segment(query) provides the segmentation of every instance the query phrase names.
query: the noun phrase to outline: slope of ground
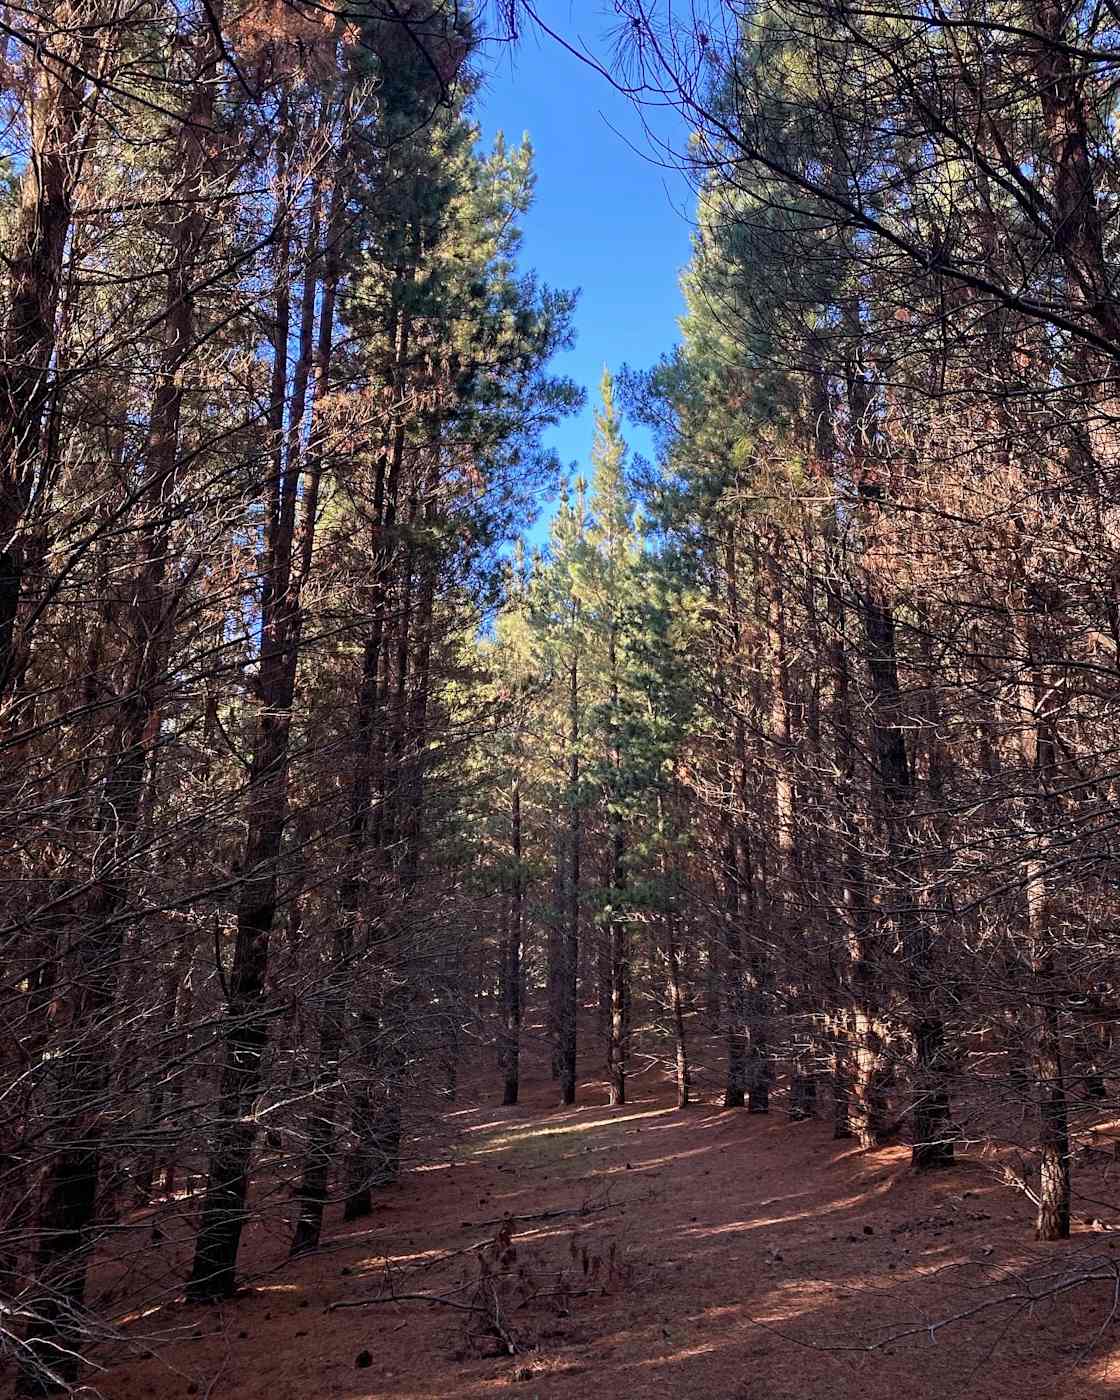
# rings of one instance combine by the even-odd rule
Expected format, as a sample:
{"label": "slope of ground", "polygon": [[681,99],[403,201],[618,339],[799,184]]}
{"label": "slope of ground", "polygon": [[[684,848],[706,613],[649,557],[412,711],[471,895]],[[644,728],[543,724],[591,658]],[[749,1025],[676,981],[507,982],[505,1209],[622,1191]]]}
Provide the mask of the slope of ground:
{"label": "slope of ground", "polygon": [[[914,1177],[903,1148],[866,1152],[832,1139],[827,1125],[722,1110],[708,1101],[678,1112],[665,1085],[653,1070],[634,1079],[632,1104],[610,1109],[597,1082],[584,1084],[580,1108],[556,1109],[554,1085],[542,1074],[527,1078],[518,1108],[458,1107],[449,1117],[458,1132],[454,1157],[410,1172],[358,1229],[333,1219],[323,1252],[286,1265],[282,1238],[258,1237],[248,1245],[257,1284],[222,1308],[188,1307],[178,1299],[130,1324],[138,1345],[151,1344],[153,1355],[112,1365],[93,1381],[112,1400],[197,1394],[205,1400],[437,1400],[442,1397],[687,1397],[691,1400],[900,1400],[904,1397],[1064,1400],[1120,1395],[1120,1327],[1113,1325],[1120,1237],[1084,1226],[1063,1246],[1029,1246],[1029,1205],[996,1184],[980,1163],[965,1163],[932,1179]],[[1065,1287],[1086,1271],[1103,1280],[1088,1286]]]}

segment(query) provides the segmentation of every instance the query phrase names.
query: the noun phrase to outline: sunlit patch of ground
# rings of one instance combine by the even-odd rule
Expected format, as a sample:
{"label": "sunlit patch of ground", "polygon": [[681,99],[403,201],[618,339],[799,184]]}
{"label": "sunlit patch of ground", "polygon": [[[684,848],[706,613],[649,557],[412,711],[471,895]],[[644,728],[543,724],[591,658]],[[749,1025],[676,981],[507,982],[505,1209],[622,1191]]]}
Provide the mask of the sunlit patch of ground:
{"label": "sunlit patch of ground", "polygon": [[[749,1116],[708,1103],[676,1111],[667,1085],[619,1109],[606,1108],[598,1085],[586,1107],[556,1108],[556,1087],[529,1058],[522,1104],[512,1110],[492,1107],[493,1074],[446,1117],[459,1138],[451,1155],[421,1165],[384,1194],[373,1220],[345,1226],[332,1214],[323,1252],[288,1264],[286,1215],[247,1237],[243,1267],[260,1278],[253,1292],[222,1308],[189,1308],[173,1294],[127,1317],[136,1345],[155,1353],[124,1362],[94,1381],[109,1400],[194,1395],[216,1400],[532,1400],[991,1400],[1103,1400],[1120,1394],[1119,1326],[1109,1322],[1109,1288],[1079,1290],[1031,1308],[1009,1305],[971,1312],[1090,1245],[1107,1252],[1113,1239],[1083,1234],[1066,1246],[1031,1245],[1027,1202],[1000,1189],[972,1163],[926,1181],[910,1174],[905,1148],[866,1153],[831,1139],[828,1125]],[[398,1300],[404,1292],[464,1303],[478,1286],[478,1254],[506,1216],[512,1217],[523,1292],[506,1297],[504,1319],[520,1350],[510,1357],[470,1341],[463,1312],[435,1303]],[[1103,1175],[1092,1191],[1111,1198],[1117,1186]],[[954,1315],[960,1320],[930,1338],[929,1326]]]}

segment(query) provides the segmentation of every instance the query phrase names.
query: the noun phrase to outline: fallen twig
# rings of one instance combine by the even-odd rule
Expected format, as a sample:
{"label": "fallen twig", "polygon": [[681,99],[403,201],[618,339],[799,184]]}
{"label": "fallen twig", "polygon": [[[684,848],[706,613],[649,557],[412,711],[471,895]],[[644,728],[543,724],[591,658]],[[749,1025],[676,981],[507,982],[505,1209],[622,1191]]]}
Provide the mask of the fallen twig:
{"label": "fallen twig", "polygon": [[415,1301],[439,1304],[470,1313],[480,1313],[486,1311],[474,1305],[460,1303],[437,1295],[415,1294],[395,1294],[390,1296],[355,1300],[345,1300],[328,1304],[328,1311],[357,1308],[368,1306],[384,1305],[402,1301]]}
{"label": "fallen twig", "polygon": [[486,1226],[540,1221],[575,1216],[585,1216],[626,1205],[624,1200],[557,1210],[552,1210],[522,1215],[510,1215],[474,1222],[466,1221],[462,1222],[462,1228],[480,1228]]}
{"label": "fallen twig", "polygon": [[530,1306],[541,1299],[558,1297],[564,1299],[571,1299],[598,1296],[605,1296],[606,1291],[604,1287],[592,1289],[571,1290],[559,1289],[542,1290],[531,1294],[517,1304],[517,1309],[520,1310]]}
{"label": "fallen twig", "polygon": [[208,1382],[204,1393],[203,1400],[210,1400],[219,1382],[222,1378],[231,1360],[232,1350],[226,1318],[222,1315],[220,1319],[222,1327],[223,1338],[225,1345],[225,1355],[220,1365]]}

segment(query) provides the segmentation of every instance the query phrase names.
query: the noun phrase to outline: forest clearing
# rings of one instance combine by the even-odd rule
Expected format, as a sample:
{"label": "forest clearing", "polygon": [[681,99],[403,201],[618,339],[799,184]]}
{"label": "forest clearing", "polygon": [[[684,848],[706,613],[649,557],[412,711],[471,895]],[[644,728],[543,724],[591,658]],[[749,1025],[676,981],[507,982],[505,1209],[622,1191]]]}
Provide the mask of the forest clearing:
{"label": "forest clearing", "polygon": [[52,0],[0,3],[0,1394],[117,1400],[528,1395],[807,1400],[1120,1396],[1120,0]]}

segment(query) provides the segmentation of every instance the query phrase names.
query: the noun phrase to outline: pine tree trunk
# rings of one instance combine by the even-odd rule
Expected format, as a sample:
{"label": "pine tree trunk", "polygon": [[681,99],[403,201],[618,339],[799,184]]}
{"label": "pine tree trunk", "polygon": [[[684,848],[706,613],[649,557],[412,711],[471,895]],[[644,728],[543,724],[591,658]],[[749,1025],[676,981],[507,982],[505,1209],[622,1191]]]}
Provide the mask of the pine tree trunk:
{"label": "pine tree trunk", "polygon": [[[359,956],[370,957],[378,976],[385,959],[387,941],[380,933],[372,943],[371,922],[364,907],[368,893],[365,866],[371,850],[381,851],[381,865],[388,878],[388,859],[385,854],[387,815],[390,799],[387,789],[388,674],[389,654],[386,636],[394,555],[397,545],[397,506],[405,443],[404,427],[396,414],[387,422],[375,466],[369,547],[371,580],[368,602],[369,629],[363,645],[362,664],[351,733],[353,768],[348,819],[347,857],[349,870],[340,888],[340,920],[363,932]],[[353,1102],[351,1125],[355,1143],[346,1163],[343,1217],[346,1222],[367,1216],[373,1211],[372,1187],[380,1178],[374,1141],[376,1129],[374,1086],[380,1075],[379,1050],[383,1028],[380,986],[358,1011],[352,1059],[362,1078],[350,1089]],[[393,370],[398,396],[402,393],[412,322],[407,310],[397,310],[393,327]],[[394,275],[394,292],[399,293],[407,277],[399,268]],[[374,808],[375,787],[379,799]]]}
{"label": "pine tree trunk", "polygon": [[[339,1069],[348,1023],[347,979],[350,975],[361,885],[352,871],[340,885],[339,916],[322,994],[318,1060],[311,1108],[304,1123],[307,1147],[296,1195],[298,1210],[290,1251],[293,1256],[318,1248],[328,1195],[339,1098]],[[346,181],[339,179],[335,184],[326,225],[326,250],[318,344],[313,370],[313,402],[318,403],[326,391],[333,344],[335,308],[341,271],[341,239],[344,221]],[[352,855],[360,855],[369,799],[368,729],[372,721],[366,684],[367,654],[363,650],[363,684],[356,711],[355,771],[348,825],[348,848]],[[318,184],[313,192],[301,308],[301,383],[310,359],[317,283],[314,270],[319,256],[320,197]],[[318,442],[309,443],[311,510],[315,508],[320,470]],[[301,540],[300,575],[305,578],[310,574],[313,537],[306,529]],[[293,430],[298,433],[303,425],[297,418]]]}
{"label": "pine tree trunk", "polygon": [[[247,826],[229,995],[222,1038],[223,1050],[215,1128],[187,1296],[195,1301],[228,1298],[235,1292],[235,1268],[247,1212],[250,1164],[255,1135],[250,1108],[261,1087],[262,1063],[268,1039],[268,1014],[264,999],[270,942],[278,906],[280,857],[287,822],[289,739],[302,620],[300,593],[310,567],[317,512],[318,463],[314,452],[308,462],[300,528],[297,537],[296,514],[308,386],[311,374],[315,288],[306,286],[301,311],[300,353],[294,372],[286,438],[283,429],[287,382],[286,350],[289,330],[289,212],[283,204],[278,221],[275,270],[276,318],[270,419],[275,447],[273,479],[270,483],[261,602],[261,649],[258,684],[260,707],[256,718],[247,797]],[[333,333],[333,294],[321,297],[317,377],[321,393],[327,381]],[[291,197],[283,142],[277,157],[282,201]],[[305,277],[313,284],[314,249],[308,248]],[[314,219],[308,239],[318,236]]]}
{"label": "pine tree trunk", "polygon": [[562,819],[562,804],[558,797],[552,814],[553,832],[552,893],[547,937],[548,942],[546,1027],[550,1052],[550,1075],[553,1080],[559,1080],[561,1072],[561,1039],[560,1032],[564,958],[564,926],[566,917],[567,859],[567,836]]}
{"label": "pine tree trunk", "polygon": [[861,831],[854,812],[856,748],[850,707],[850,680],[845,633],[844,569],[832,521],[829,533],[826,591],[831,639],[830,650],[834,684],[833,725],[841,777],[836,812],[841,839],[840,882],[843,892],[840,913],[847,936],[839,955],[847,960],[847,977],[842,979],[848,1005],[837,1030],[834,1060],[834,1135],[839,1138],[855,1135],[863,1149],[878,1146],[883,1142],[886,1114],[882,1049],[877,1027],[882,990],[869,910]]}
{"label": "pine tree trunk", "polygon": [[[790,711],[788,667],[786,662],[785,601],[778,557],[782,539],[776,530],[763,540],[762,569],[766,594],[767,637],[770,668],[769,740],[773,756],[775,840],[777,867],[771,900],[772,939],[776,946],[799,949],[800,941],[792,937],[793,892],[800,885],[801,861],[797,843],[793,773],[793,738]],[[795,1121],[815,1116],[816,1092],[815,1073],[807,1051],[796,1050],[790,1084],[790,1115]],[[806,952],[798,959],[803,966],[795,966],[794,975],[803,985],[809,981]]]}
{"label": "pine tree trunk", "polygon": [[1051,786],[1058,752],[1048,705],[1052,698],[1036,657],[1037,643],[1025,589],[1021,582],[1022,564],[1016,564],[1020,577],[1012,617],[1012,630],[1020,651],[1020,675],[1017,687],[1022,718],[1019,741],[1024,773],[1023,819],[1031,849],[1023,864],[1026,935],[1031,977],[1029,994],[1032,1059],[1039,1118],[1039,1181],[1036,1239],[1048,1241],[1068,1238],[1070,1232],[1071,1192],[1070,1148],[1059,994],[1054,986],[1054,942],[1049,924],[1045,853],[1047,820],[1054,817],[1058,805]]}
{"label": "pine tree trunk", "polygon": [[523,932],[523,876],[521,868],[522,849],[520,783],[515,777],[511,797],[511,845],[514,865],[512,907],[508,930],[505,963],[504,1007],[505,1052],[503,1104],[509,1106],[517,1104],[519,1091],[521,1008],[521,948]]}
{"label": "pine tree trunk", "polygon": [[709,1028],[714,1034],[721,1027],[723,1019],[722,997],[724,982],[724,946],[719,929],[713,928],[708,933],[706,940],[706,953],[704,965],[704,1013]]}
{"label": "pine tree trunk", "polygon": [[610,947],[610,1035],[608,1051],[608,1065],[610,1078],[609,1101],[613,1106],[626,1103],[626,1082],[629,1054],[630,1012],[630,970],[629,931],[618,909],[625,886],[624,863],[625,841],[620,824],[616,823],[612,836],[612,898],[615,902],[615,911],[609,927]]}
{"label": "pine tree trunk", "polygon": [[746,1062],[747,1058],[745,973],[740,925],[740,892],[739,853],[730,818],[725,818],[724,874],[726,919],[724,948],[727,1063],[723,1104],[727,1108],[743,1107],[746,1101]]}
{"label": "pine tree trunk", "polygon": [[626,885],[625,857],[626,847],[621,806],[623,797],[623,761],[620,737],[619,684],[618,677],[617,622],[612,612],[608,638],[608,671],[610,682],[610,724],[613,735],[610,754],[611,780],[609,824],[611,867],[610,878],[611,900],[611,917],[608,929],[610,1008],[608,1051],[609,1104],[625,1105],[630,1033],[630,937],[622,906]]}
{"label": "pine tree trunk", "polygon": [[628,1059],[629,1019],[629,939],[625,923],[620,919],[614,919],[610,927],[611,993],[611,1012],[608,1063],[610,1080],[609,1101],[612,1106],[626,1104],[626,1083]]}
{"label": "pine tree trunk", "polygon": [[4,254],[9,304],[0,371],[0,701],[6,696],[20,667],[15,634],[26,565],[21,529],[31,501],[43,415],[51,393],[51,365],[55,350],[58,301],[77,174],[83,167],[79,147],[85,112],[94,95],[87,91],[87,73],[99,74],[110,54],[99,55],[80,6],[61,0],[42,15],[49,42],[45,51],[37,51],[34,84],[28,95],[28,120],[31,144],[20,181],[20,200]]}
{"label": "pine tree trunk", "polygon": [[678,1109],[687,1106],[690,1100],[691,1080],[687,1048],[684,1008],[684,1000],[679,951],[671,918],[667,921],[666,936],[666,957],[669,1007],[673,1029],[675,1053],[675,1083]]}
{"label": "pine tree trunk", "polygon": [[[399,908],[394,918],[395,930],[388,944],[389,962],[377,1025],[376,1065],[380,1073],[376,1099],[364,1123],[364,1146],[360,1143],[355,1159],[366,1162],[367,1177],[347,1198],[346,1219],[370,1212],[372,1190],[393,1184],[400,1178],[406,1079],[414,1030],[428,1000],[418,976],[414,933],[408,908],[420,873],[423,824],[425,747],[427,735],[433,607],[436,577],[436,561],[425,553],[417,560],[416,537],[418,487],[414,486],[409,515],[409,537],[401,567],[410,577],[418,565],[416,607],[403,610],[399,623],[404,636],[397,649],[399,703],[395,707],[395,722],[400,731],[392,743],[396,758],[394,830],[403,846],[398,879]],[[429,505],[425,504],[425,524],[430,524]],[[402,702],[408,686],[412,686],[407,705]]]}
{"label": "pine tree trunk", "polygon": [[339,921],[322,998],[318,1063],[311,1108],[306,1117],[304,1129],[308,1143],[299,1183],[296,1190],[297,1216],[290,1252],[294,1256],[318,1248],[321,1236],[324,1213],[328,1197],[338,1106],[339,1066],[347,1028],[347,983],[352,971],[353,923]]}
{"label": "pine tree trunk", "polygon": [[[687,1047],[685,1016],[685,992],[677,930],[677,913],[671,906],[663,919],[667,988],[667,1000],[672,1028],[674,1045],[676,1099],[678,1109],[687,1106],[690,1100],[691,1078]],[[669,857],[664,848],[660,855],[660,872],[667,900],[675,898],[668,889],[671,870]],[[665,832],[665,800],[660,790],[657,799],[659,823]],[[674,776],[674,792],[677,781]]]}
{"label": "pine tree trunk", "polygon": [[851,1113],[852,1074],[848,1036],[840,1015],[837,1015],[832,1033],[832,1100],[833,1110],[832,1119],[834,1140],[845,1140],[853,1137]]}
{"label": "pine tree trunk", "polygon": [[914,908],[906,873],[914,858],[912,833],[914,781],[902,723],[894,620],[873,579],[865,581],[861,602],[871,688],[871,729],[886,830],[892,894],[905,964],[905,976],[912,1013],[911,1032],[915,1050],[914,1103],[912,1113],[912,1164],[918,1171],[950,1165],[954,1158],[945,1058],[943,1026],[935,1008],[931,967],[932,943],[927,920]]}
{"label": "pine tree trunk", "polygon": [[1052,202],[1052,227],[1058,231],[1053,243],[1087,314],[1093,317],[1115,352],[1120,346],[1120,309],[1115,292],[1115,276],[1106,247],[1106,229],[1102,218],[1091,132],[1096,117],[1088,109],[1084,78],[1074,62],[1067,33],[1070,11],[1056,0],[1033,0],[1028,11],[1034,34],[1024,48],[1034,67],[1035,81],[1052,167],[1049,196]]}
{"label": "pine tree trunk", "polygon": [[611,1060],[612,959],[612,930],[596,922],[592,927],[591,941],[593,946],[597,1019],[597,1029],[607,1046],[607,1062],[609,1067]]}
{"label": "pine tree trunk", "polygon": [[[109,1061],[100,1038],[108,1029],[119,976],[121,943],[127,922],[119,916],[128,898],[128,856],[140,825],[149,747],[158,734],[159,689],[176,608],[166,589],[167,526],[157,516],[143,531],[139,546],[130,616],[133,658],[125,684],[114,750],[98,810],[97,827],[105,833],[106,872],[97,880],[85,914],[86,927],[77,943],[76,997],[66,1053],[55,1052],[60,1067],[58,1097],[54,1112],[59,1149],[43,1179],[36,1253],[37,1278],[47,1289],[28,1332],[18,1384],[23,1394],[48,1394],[74,1383],[80,1370],[89,1231],[95,1220],[102,1133],[98,1111],[108,1087]],[[180,218],[167,292],[163,359],[150,413],[146,447],[152,500],[156,502],[177,464],[183,396],[181,370],[195,349],[191,285],[206,221],[196,209]],[[196,33],[197,67],[190,106],[181,126],[182,181],[176,194],[190,206],[203,175],[204,153],[197,134],[212,113],[216,52],[207,27]],[[0,615],[0,645],[12,639]]]}
{"label": "pine tree trunk", "polygon": [[[1060,1011],[1047,997],[1037,1014],[1039,1019],[1034,1062],[1039,1101],[1039,1201],[1035,1236],[1042,1242],[1069,1238],[1071,1222],[1071,1183],[1067,1096],[1065,1091]],[[1044,979],[1045,973],[1040,968],[1040,977]]]}
{"label": "pine tree trunk", "polygon": [[559,1005],[559,1063],[562,1105],[574,1104],[576,1096],[577,1056],[577,987],[579,944],[581,825],[579,742],[579,658],[574,653],[569,666],[568,795],[568,875],[566,889],[566,921],[563,933],[562,965]]}

